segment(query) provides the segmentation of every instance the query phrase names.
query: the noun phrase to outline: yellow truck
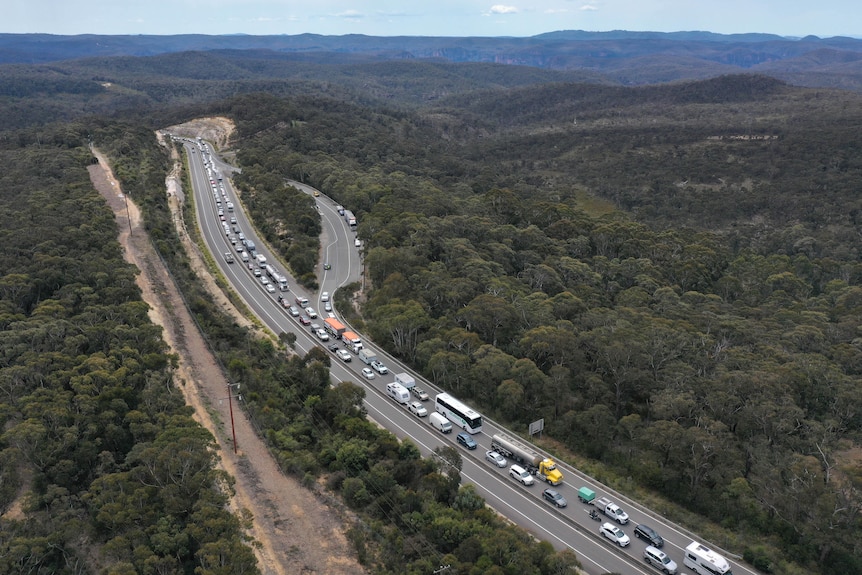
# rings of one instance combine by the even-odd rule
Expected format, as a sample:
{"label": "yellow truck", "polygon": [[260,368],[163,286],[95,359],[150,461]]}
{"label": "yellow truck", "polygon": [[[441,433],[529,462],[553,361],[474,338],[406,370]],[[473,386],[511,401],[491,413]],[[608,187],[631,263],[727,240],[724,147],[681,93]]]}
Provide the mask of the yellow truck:
{"label": "yellow truck", "polygon": [[494,434],[492,438],[491,446],[493,450],[508,458],[512,459],[526,466],[528,471],[537,478],[557,487],[563,480],[563,475],[557,468],[555,462],[550,458],[545,457],[534,450],[527,444],[513,437],[503,434]]}

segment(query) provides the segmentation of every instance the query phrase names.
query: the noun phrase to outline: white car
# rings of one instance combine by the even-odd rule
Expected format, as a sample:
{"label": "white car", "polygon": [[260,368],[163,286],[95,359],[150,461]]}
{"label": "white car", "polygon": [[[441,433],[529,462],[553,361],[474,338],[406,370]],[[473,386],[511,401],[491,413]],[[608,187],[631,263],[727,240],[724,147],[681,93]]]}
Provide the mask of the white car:
{"label": "white car", "polygon": [[329,312],[333,311],[332,310],[332,307],[330,302],[328,301],[326,302],[324,302],[324,311]]}
{"label": "white car", "polygon": [[330,337],[329,335],[324,329],[320,328],[316,332],[317,337],[322,341],[329,341]]}
{"label": "white car", "polygon": [[321,301],[326,302],[330,300],[329,292],[324,291],[321,295]]}
{"label": "white car", "polygon": [[373,371],[369,368],[363,368],[362,371],[362,376],[369,380],[374,379],[375,379],[375,375]]}
{"label": "white car", "polygon": [[336,354],[343,362],[348,363],[346,362],[351,362],[352,358],[351,354],[348,351],[344,349],[339,349],[336,353]]}
{"label": "white car", "polygon": [[512,465],[509,471],[509,475],[521,483],[526,486],[530,486],[534,484],[534,479],[532,475],[526,470],[522,467],[518,465]]}
{"label": "white car", "polygon": [[314,319],[316,319],[318,316],[317,312],[311,307],[307,307],[306,306],[305,311],[309,318]]}
{"label": "white car", "polygon": [[267,284],[265,289],[270,293],[275,293],[276,290],[274,285],[272,284]]}
{"label": "white car", "polygon": [[486,451],[485,455],[485,459],[491,462],[500,468],[505,468],[507,464],[507,459],[499,453],[495,451]]}
{"label": "white car", "polygon": [[628,546],[630,542],[630,538],[618,527],[610,523],[606,522],[600,527],[600,533],[606,538],[622,547]]}
{"label": "white car", "polygon": [[409,406],[409,411],[414,414],[418,417],[425,417],[428,413],[426,408],[419,402],[412,402]]}

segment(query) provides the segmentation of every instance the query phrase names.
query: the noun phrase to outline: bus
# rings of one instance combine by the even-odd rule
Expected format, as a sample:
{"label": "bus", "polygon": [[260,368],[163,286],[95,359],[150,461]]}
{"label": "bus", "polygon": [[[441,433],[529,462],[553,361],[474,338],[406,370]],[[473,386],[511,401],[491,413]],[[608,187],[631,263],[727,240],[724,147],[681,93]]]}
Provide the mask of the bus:
{"label": "bus", "polygon": [[435,403],[435,408],[437,412],[445,416],[455,424],[471,434],[475,434],[481,432],[482,426],[482,416],[478,413],[452,396],[446,393],[441,393],[436,396]]}
{"label": "bus", "polygon": [[700,575],[733,575],[729,564],[726,559],[709,548],[697,542],[693,542],[686,548],[683,562],[686,567],[688,567]]}

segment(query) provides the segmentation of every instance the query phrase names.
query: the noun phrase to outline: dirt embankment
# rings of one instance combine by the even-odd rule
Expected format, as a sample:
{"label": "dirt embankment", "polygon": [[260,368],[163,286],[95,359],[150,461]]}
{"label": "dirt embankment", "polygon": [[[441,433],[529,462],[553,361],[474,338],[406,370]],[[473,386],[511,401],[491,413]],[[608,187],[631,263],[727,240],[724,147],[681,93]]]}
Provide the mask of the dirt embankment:
{"label": "dirt embankment", "polygon": [[[180,358],[176,381],[188,404],[194,408],[196,419],[217,438],[221,466],[236,479],[235,494],[231,501],[234,511],[249,510],[253,517],[250,534],[258,543],[253,547],[264,575],[308,574],[313,573],[365,574],[345,536],[345,524],[337,512],[325,504],[312,492],[302,487],[296,479],[283,475],[263,442],[255,433],[244,413],[234,401],[233,408],[238,450],[235,455],[230,424],[227,380],[217,360],[209,351],[169,274],[156,254],[141,222],[141,216],[135,204],[124,196],[104,156],[93,150],[100,163],[89,168],[92,182],[113,209],[126,259],[142,270],[137,279],[150,310],[151,321],[163,327],[165,341]],[[179,201],[181,158],[174,153],[174,169],[166,180],[166,191],[178,231],[196,272],[220,306],[244,326],[252,324],[235,309],[216,285],[195,245],[184,228]],[[227,144],[234,126],[225,118],[206,118],[168,129],[174,134],[205,138],[222,146]]]}

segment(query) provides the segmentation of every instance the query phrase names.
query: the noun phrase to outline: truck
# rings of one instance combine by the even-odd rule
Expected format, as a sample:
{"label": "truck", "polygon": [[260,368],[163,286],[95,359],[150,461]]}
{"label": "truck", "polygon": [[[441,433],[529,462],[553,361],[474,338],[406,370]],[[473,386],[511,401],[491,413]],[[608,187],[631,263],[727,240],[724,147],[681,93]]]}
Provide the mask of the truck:
{"label": "truck", "polygon": [[371,350],[367,348],[364,348],[359,350],[358,356],[360,360],[366,364],[370,364],[371,362],[376,360],[377,358],[376,354]]}
{"label": "truck", "polygon": [[351,229],[355,229],[357,225],[356,216],[349,210],[345,210],[343,216],[348,225]]}
{"label": "truck", "polygon": [[260,267],[264,267],[265,266],[267,262],[267,258],[262,254],[257,254],[255,257],[257,262]]}
{"label": "truck", "polygon": [[331,335],[337,339],[341,337],[343,333],[346,333],[346,328],[341,322],[334,318],[326,318],[324,321],[324,329]]}
{"label": "truck", "polygon": [[528,445],[513,437],[500,433],[492,436],[491,449],[526,466],[527,470],[538,478],[555,486],[560,485],[563,480],[563,476],[552,459],[545,457],[534,450]]}
{"label": "truck", "polygon": [[357,334],[351,331],[345,331],[341,334],[341,338],[345,346],[349,348],[354,354],[358,354],[363,347],[361,340]]}
{"label": "truck", "polygon": [[247,238],[245,246],[246,248],[249,252],[253,252],[256,250],[256,246],[252,240],[248,239]]}
{"label": "truck", "polygon": [[619,523],[621,526],[627,524],[629,520],[628,514],[617,505],[604,496],[593,501],[593,504],[605,515]]}
{"label": "truck", "polygon": [[415,379],[410,375],[406,373],[398,373],[394,375],[395,381],[401,385],[408,390],[413,388],[416,384]]}

